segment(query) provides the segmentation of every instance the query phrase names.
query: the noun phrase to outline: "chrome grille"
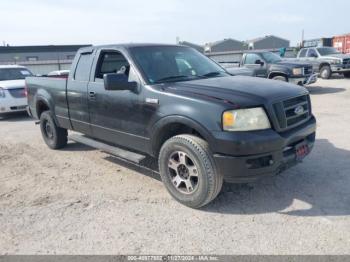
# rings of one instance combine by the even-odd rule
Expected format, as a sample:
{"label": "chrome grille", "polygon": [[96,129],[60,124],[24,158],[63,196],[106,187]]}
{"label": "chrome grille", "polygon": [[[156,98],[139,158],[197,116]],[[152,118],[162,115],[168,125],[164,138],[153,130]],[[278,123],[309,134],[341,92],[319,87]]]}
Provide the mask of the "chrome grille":
{"label": "chrome grille", "polygon": [[24,98],[25,96],[25,89],[23,88],[15,88],[13,89],[8,89],[9,92],[12,97],[17,98]]}
{"label": "chrome grille", "polygon": [[307,75],[312,74],[312,70],[313,72],[312,67],[312,66],[308,67],[304,67],[303,69],[304,75]]}
{"label": "chrome grille", "polygon": [[292,128],[306,121],[310,118],[311,114],[311,110],[310,101],[309,95],[303,95],[279,102],[273,105],[275,113],[279,127],[278,130],[283,131]]}

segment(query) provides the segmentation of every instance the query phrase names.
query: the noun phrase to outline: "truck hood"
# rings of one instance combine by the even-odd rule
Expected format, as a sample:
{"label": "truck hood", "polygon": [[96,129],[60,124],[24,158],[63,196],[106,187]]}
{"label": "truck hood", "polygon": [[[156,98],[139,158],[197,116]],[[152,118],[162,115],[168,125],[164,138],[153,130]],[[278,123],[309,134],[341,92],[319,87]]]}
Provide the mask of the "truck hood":
{"label": "truck hood", "polygon": [[333,55],[322,56],[323,59],[336,59],[334,58],[339,59],[350,58],[350,55],[346,54],[331,54]]}
{"label": "truck hood", "polygon": [[25,86],[25,80],[19,79],[21,80],[12,80],[0,81],[0,87],[7,90],[10,89],[24,88]]}
{"label": "truck hood", "polygon": [[308,91],[303,87],[279,81],[258,78],[246,76],[230,76],[226,77],[220,77],[173,83],[168,83],[162,88],[166,91],[173,93],[195,97],[205,97],[208,99],[212,99],[223,102],[229,102],[240,107],[259,105],[269,103],[274,101],[278,101],[308,93]]}
{"label": "truck hood", "polygon": [[277,65],[281,65],[291,68],[298,67],[311,66],[311,64],[300,61],[294,60],[290,60],[286,59],[281,61],[275,64]]}

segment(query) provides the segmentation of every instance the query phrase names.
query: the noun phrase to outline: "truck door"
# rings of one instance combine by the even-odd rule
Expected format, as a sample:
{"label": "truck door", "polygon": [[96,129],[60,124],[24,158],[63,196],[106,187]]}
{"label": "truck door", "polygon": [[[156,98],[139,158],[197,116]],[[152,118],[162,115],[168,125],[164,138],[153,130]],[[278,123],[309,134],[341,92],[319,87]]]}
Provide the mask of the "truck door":
{"label": "truck door", "polygon": [[308,50],[308,51],[306,55],[306,61],[311,64],[312,64],[313,68],[314,71],[318,71],[319,65],[320,63],[318,58],[319,56],[315,48],[311,48],[309,49]]}
{"label": "truck door", "polygon": [[[267,65],[264,61],[260,55],[252,53],[247,53],[243,59],[244,59],[243,63],[245,67],[249,68],[249,69],[253,70],[254,74],[254,76],[267,78]],[[264,64],[263,64],[259,62],[264,62]]]}
{"label": "truck door", "polygon": [[86,134],[90,135],[91,133],[88,107],[87,92],[88,84],[92,62],[93,59],[92,50],[80,53],[76,57],[72,67],[73,69],[75,64],[75,70],[71,72],[67,84],[67,102],[69,110],[70,119],[73,129],[74,130]]}
{"label": "truck door", "polygon": [[129,81],[134,81],[139,82],[133,68],[125,57],[120,51],[114,50],[101,50],[96,54],[94,66],[92,70],[91,80],[88,86],[88,102],[91,127],[93,136],[102,140],[123,146],[140,150],[146,147],[146,138],[143,137],[145,128],[142,119],[143,118],[141,100],[139,92],[127,90],[105,90],[103,78],[103,75],[107,73],[116,73],[125,74],[129,77]]}

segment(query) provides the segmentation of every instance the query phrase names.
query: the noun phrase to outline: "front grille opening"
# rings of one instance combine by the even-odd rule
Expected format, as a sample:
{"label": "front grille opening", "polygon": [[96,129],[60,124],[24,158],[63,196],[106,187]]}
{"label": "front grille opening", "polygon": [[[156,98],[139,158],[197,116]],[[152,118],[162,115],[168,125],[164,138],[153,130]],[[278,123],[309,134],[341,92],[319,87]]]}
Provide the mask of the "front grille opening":
{"label": "front grille opening", "polygon": [[275,114],[276,116],[280,131],[283,131],[301,124],[309,119],[311,115],[311,107],[310,102],[309,95],[304,95],[296,97],[277,103],[273,105]]}
{"label": "front grille opening", "polygon": [[266,167],[273,165],[274,162],[271,155],[267,156],[261,157],[258,158],[250,159],[246,161],[246,165],[248,169],[254,169]]}

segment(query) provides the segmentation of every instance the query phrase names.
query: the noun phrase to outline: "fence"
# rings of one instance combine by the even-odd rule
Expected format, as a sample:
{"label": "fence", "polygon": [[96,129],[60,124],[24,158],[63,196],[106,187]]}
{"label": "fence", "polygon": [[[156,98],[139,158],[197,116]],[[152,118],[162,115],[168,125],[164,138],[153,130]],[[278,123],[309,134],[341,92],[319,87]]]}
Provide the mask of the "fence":
{"label": "fence", "polygon": [[13,65],[15,64],[22,65],[28,68],[33,74],[38,75],[48,74],[49,72],[59,70],[69,70],[71,66],[72,60],[45,60],[41,61],[21,61],[13,62],[15,61],[9,62],[1,62],[1,64],[8,65]]}

